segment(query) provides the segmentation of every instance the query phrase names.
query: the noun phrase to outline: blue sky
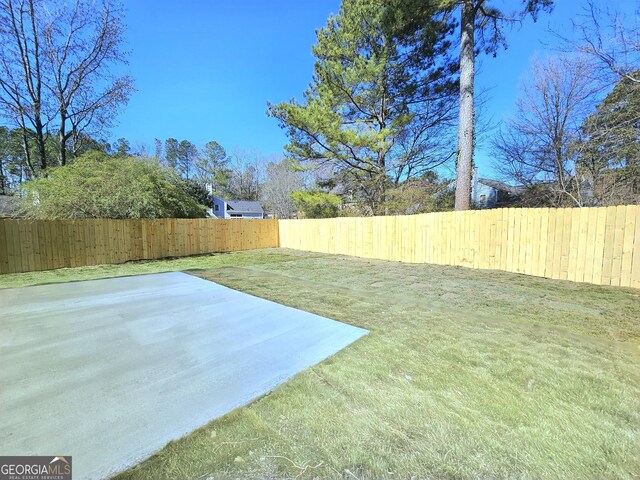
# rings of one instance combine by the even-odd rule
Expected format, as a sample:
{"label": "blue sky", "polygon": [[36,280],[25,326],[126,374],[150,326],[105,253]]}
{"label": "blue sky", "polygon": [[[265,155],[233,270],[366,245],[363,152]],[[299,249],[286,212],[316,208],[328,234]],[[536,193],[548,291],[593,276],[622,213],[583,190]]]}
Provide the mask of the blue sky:
{"label": "blue sky", "polygon": [[[138,89],[119,116],[117,126],[111,130],[110,139],[125,137],[134,145],[153,146],[154,138],[188,139],[199,146],[214,139],[231,152],[235,148],[260,152],[267,156],[281,153],[288,139],[275,120],[265,115],[267,101],[278,102],[294,97],[300,99],[311,78],[314,60],[311,52],[316,30],[324,25],[329,15],[339,10],[340,0],[192,0],[181,2],[173,0],[127,1],[127,49],[131,52],[129,70]],[[476,83],[477,89],[489,89],[489,101],[483,112],[497,124],[511,113],[518,90],[518,83],[526,73],[532,56],[543,57],[555,47],[556,41],[547,29],[569,32],[572,18],[581,12],[584,0],[558,0],[554,13],[541,15],[537,23],[527,20],[522,27],[507,33],[509,48],[494,58],[482,57]],[[491,175],[491,162],[487,145],[479,144],[475,158],[483,176]],[[508,10],[521,2],[514,0],[496,0],[497,6],[505,5]],[[631,8],[633,0],[620,1]]]}

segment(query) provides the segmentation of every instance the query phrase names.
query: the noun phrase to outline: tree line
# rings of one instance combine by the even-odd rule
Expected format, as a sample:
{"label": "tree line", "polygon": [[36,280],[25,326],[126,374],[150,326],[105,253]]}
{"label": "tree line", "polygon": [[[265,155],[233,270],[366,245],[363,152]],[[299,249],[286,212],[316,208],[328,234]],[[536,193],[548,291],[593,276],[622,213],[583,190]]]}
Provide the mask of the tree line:
{"label": "tree line", "polygon": [[[316,59],[312,81],[301,100],[269,105],[269,112],[288,133],[287,153],[302,164],[331,169],[334,180],[356,190],[365,214],[388,214],[398,191],[408,198],[444,165],[454,164],[456,173],[454,208],[460,210],[470,209],[473,157],[477,139],[474,83],[476,57],[481,54],[498,55],[507,45],[507,32],[530,18],[552,12],[553,0],[530,0],[512,3],[514,11],[504,11],[488,0],[468,0],[435,2],[412,0],[343,0],[340,10],[318,31],[313,53]],[[573,20],[578,40],[561,38],[564,50],[534,63],[521,89],[516,114],[499,127],[491,140],[495,167],[504,179],[521,186],[524,193],[518,204],[538,206],[582,206],[640,202],[639,153],[640,119],[638,80],[640,50],[637,32],[614,12],[599,10],[595,3],[587,1],[583,14]],[[430,202],[417,202],[420,209]]]}
{"label": "tree line", "polygon": [[164,217],[195,218],[209,216],[214,195],[229,200],[252,200],[262,202],[268,213],[279,218],[291,218],[300,214],[309,217],[337,216],[341,211],[342,199],[329,191],[332,186],[322,182],[316,174],[300,167],[296,162],[280,157],[266,157],[259,153],[237,149],[229,154],[217,141],[210,141],[200,147],[187,140],[168,139],[155,141],[153,149],[142,145],[134,146],[125,138],[119,138],[113,144],[103,143],[93,140],[86,142],[93,147],[69,159],[65,166],[49,167],[47,176],[30,176],[20,144],[20,130],[0,127],[0,194],[19,193],[21,215],[41,219],[78,218],[160,218]]}
{"label": "tree line", "polygon": [[530,74],[521,86],[515,113],[501,127],[492,141],[496,169],[506,178],[526,187],[523,203],[529,206],[599,206],[640,203],[640,41],[637,34],[615,10],[603,10],[593,2],[587,2],[586,7],[574,21],[577,40],[557,35],[565,46],[556,56],[532,61]]}
{"label": "tree line", "polygon": [[87,150],[86,141],[102,132],[111,125],[117,112],[127,101],[133,90],[133,80],[126,75],[117,75],[119,67],[127,64],[127,54],[122,48],[124,30],[122,5],[110,0],[96,2],[78,1],[73,2],[30,0],[0,0],[0,112],[10,126],[17,127],[21,135],[15,139],[22,149],[25,173],[31,177],[43,174],[52,166],[64,166],[70,157],[76,156]]}
{"label": "tree line", "polygon": [[512,15],[506,14],[482,0],[433,2],[416,0],[343,0],[339,13],[331,17],[317,33],[317,43],[312,50],[316,59],[313,80],[302,102],[291,101],[269,106],[269,112],[287,131],[290,141],[286,148],[288,153],[299,161],[331,166],[339,178],[346,178],[355,183],[371,214],[386,214],[388,191],[433,174],[437,168],[456,160],[455,208],[462,210],[469,209],[475,133],[474,63],[479,47],[494,55],[505,44],[504,25],[551,8],[551,0],[528,0],[522,10]]}
{"label": "tree line", "polygon": [[[312,80],[302,99],[268,105],[267,113],[286,131],[289,140],[283,159],[269,161],[256,154],[239,151],[228,153],[215,140],[201,146],[177,138],[157,139],[152,148],[136,148],[123,137],[110,146],[103,137],[134,89],[131,77],[117,74],[128,58],[123,49],[123,7],[115,0],[65,2],[54,0],[0,0],[0,111],[6,127],[0,127],[0,194],[18,190],[24,185],[47,178],[86,157],[93,162],[120,161],[121,167],[137,158],[171,176],[170,183],[185,186],[205,204],[204,190],[227,198],[262,200],[284,218],[301,209],[311,216],[343,214],[397,214],[470,207],[474,149],[478,141],[475,65],[478,54],[498,55],[521,23],[552,12],[553,0],[527,0],[511,3],[511,12],[488,0],[343,0],[339,11],[319,30],[312,50],[316,60]],[[523,187],[520,205],[545,206],[607,205],[640,202],[640,105],[639,94],[640,48],[636,32],[613,12],[599,10],[597,4],[587,0],[583,14],[573,20],[578,39],[561,39],[565,51],[534,62],[521,87],[515,114],[490,133],[495,168],[505,180]],[[453,181],[442,176],[447,168],[456,172]]]}
{"label": "tree line", "polygon": [[172,138],[156,142],[153,154],[144,146],[134,147],[123,137],[111,144],[92,141],[93,148],[69,159],[65,166],[49,167],[47,175],[34,176],[30,174],[20,145],[20,129],[0,128],[0,194],[18,193],[21,199],[21,213],[31,218],[74,218],[95,217],[118,218],[205,217],[212,205],[214,195],[227,199],[263,201],[269,211],[282,218],[289,218],[298,210],[291,196],[291,191],[306,189],[304,173],[290,162],[275,158],[267,158],[258,153],[236,150],[229,154],[217,141],[211,141],[200,147],[189,141]]}

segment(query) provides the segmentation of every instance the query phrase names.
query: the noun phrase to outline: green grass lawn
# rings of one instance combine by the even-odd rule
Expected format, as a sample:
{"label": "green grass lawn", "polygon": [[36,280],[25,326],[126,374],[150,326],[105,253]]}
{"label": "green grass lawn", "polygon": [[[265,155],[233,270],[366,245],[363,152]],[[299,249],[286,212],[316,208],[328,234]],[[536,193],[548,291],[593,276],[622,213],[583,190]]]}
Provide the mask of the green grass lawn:
{"label": "green grass lawn", "polygon": [[412,265],[282,250],[265,250],[171,260],[0,276],[0,287],[177,270],[183,270],[249,293],[369,329],[371,333],[324,362],[301,373],[270,394],[215,421],[168,446],[143,463],[119,475],[117,479],[248,478],[637,478],[640,473],[640,291],[570,283],[512,274],[427,265]]}

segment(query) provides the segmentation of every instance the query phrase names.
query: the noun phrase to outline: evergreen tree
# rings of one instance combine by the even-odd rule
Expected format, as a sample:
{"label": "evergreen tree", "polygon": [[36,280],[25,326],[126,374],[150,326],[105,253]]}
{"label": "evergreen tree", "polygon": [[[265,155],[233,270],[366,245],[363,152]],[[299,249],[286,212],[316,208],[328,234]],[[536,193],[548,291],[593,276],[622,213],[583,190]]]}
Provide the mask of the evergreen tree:
{"label": "evergreen tree", "polygon": [[287,130],[290,142],[286,148],[293,159],[318,165],[328,164],[336,171],[346,171],[357,184],[373,213],[379,213],[389,183],[421,173],[442,163],[448,157],[433,145],[434,140],[447,140],[442,126],[450,126],[455,114],[455,66],[448,61],[447,53],[450,46],[447,37],[451,32],[452,24],[435,9],[422,13],[426,19],[421,31],[427,31],[431,34],[424,37],[420,57],[403,40],[410,37],[404,29],[403,10],[394,10],[394,3],[380,0],[344,0],[338,15],[331,17],[326,26],[317,32],[318,41],[313,50],[316,60],[313,82],[305,93],[303,103],[292,101],[269,106],[269,113],[280,121],[281,126]]}
{"label": "evergreen tree", "polygon": [[211,141],[206,143],[199,156],[196,162],[195,169],[197,178],[200,183],[210,185],[214,194],[219,195],[223,195],[228,188],[231,176],[231,170],[229,167],[229,158],[224,148],[217,141]]}
{"label": "evergreen tree", "polygon": [[198,149],[194,144],[187,140],[182,140],[178,147],[178,155],[177,170],[181,176],[187,179],[191,179],[194,174],[195,166],[198,156]]}
{"label": "evergreen tree", "polygon": [[582,127],[583,139],[576,147],[579,153],[577,172],[587,179],[594,197],[594,203],[600,205],[628,203],[637,203],[640,199],[640,83],[632,81],[634,77],[640,77],[640,70],[622,77],[613,90],[598,106],[593,114],[586,118]]}
{"label": "evergreen tree", "polygon": [[113,147],[114,152],[114,156],[119,157],[125,157],[130,155],[131,149],[129,141],[124,138],[118,138],[116,142]]}
{"label": "evergreen tree", "polygon": [[178,165],[179,151],[179,143],[177,139],[173,138],[165,139],[165,145],[164,152],[165,150],[164,162],[165,166],[176,170]]}

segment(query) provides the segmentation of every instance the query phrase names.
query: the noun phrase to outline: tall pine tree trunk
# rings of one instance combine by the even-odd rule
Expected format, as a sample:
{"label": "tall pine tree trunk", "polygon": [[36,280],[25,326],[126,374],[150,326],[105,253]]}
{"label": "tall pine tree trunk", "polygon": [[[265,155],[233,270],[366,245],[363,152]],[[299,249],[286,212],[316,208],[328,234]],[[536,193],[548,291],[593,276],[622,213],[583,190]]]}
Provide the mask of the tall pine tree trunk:
{"label": "tall pine tree trunk", "polygon": [[473,0],[463,0],[461,10],[461,35],[460,58],[460,98],[458,142],[457,174],[456,179],[455,210],[468,210],[470,206],[473,158],[474,146],[474,66],[474,30],[476,9]]}

